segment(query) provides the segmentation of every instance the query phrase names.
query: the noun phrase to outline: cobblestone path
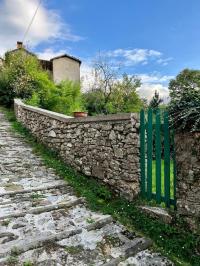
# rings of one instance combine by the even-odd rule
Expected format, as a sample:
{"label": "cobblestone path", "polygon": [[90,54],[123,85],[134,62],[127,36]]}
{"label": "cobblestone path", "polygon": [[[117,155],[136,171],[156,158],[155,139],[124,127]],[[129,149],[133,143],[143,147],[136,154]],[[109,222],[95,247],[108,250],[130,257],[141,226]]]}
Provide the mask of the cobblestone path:
{"label": "cobblestone path", "polygon": [[30,146],[24,141],[22,137],[10,131],[10,126],[2,114],[0,114],[0,265],[22,265],[26,266],[37,265],[46,266],[57,265],[83,266],[102,265],[117,265],[121,266],[130,265],[173,265],[168,261],[157,254],[152,254],[148,251],[143,251],[151,245],[150,241],[144,238],[138,237],[134,234],[129,232],[121,225],[113,221],[111,216],[93,212],[88,209],[82,198],[78,198],[74,193],[72,188],[65,182],[58,177],[52,169],[46,167],[41,158],[34,154]]}

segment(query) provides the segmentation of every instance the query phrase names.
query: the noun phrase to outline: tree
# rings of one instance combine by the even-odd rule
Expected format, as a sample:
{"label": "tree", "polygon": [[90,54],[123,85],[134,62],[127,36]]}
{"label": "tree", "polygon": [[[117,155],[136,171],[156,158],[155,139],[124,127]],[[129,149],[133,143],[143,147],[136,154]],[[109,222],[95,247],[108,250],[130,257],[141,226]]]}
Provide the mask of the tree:
{"label": "tree", "polygon": [[109,113],[122,113],[135,112],[139,112],[142,107],[144,106],[142,101],[137,93],[137,89],[141,86],[141,83],[139,79],[135,76],[129,76],[126,74],[124,74],[121,80],[116,81],[113,88],[111,95],[110,100],[107,107],[109,111]]}
{"label": "tree", "polygon": [[200,70],[193,70],[185,69],[173,80],[171,80],[169,84],[169,88],[171,100],[169,105],[169,109],[172,123],[178,130],[189,131],[193,131],[200,130]]}
{"label": "tree", "polygon": [[103,93],[104,102],[105,106],[107,104],[113,91],[118,75],[118,69],[115,69],[112,65],[112,64],[100,58],[96,61],[94,65],[95,78],[94,87],[95,90],[101,90],[102,95]]}
{"label": "tree", "polygon": [[149,107],[153,109],[157,109],[159,106],[163,101],[164,100],[160,98],[159,91],[158,93],[155,89],[154,95],[150,101],[149,106]]}
{"label": "tree", "polygon": [[9,52],[11,53],[6,53],[5,60],[3,67],[0,72],[0,103],[8,106],[12,104],[14,98],[28,99],[32,97],[32,94],[42,88],[50,89],[55,85],[51,81],[47,73],[42,70],[39,64],[37,57],[30,54],[24,53],[24,50],[20,50],[15,53]]}
{"label": "tree", "polygon": [[112,113],[133,112],[137,112],[143,107],[144,103],[138,96],[137,91],[141,84],[139,79],[135,76],[129,76],[125,73],[121,78],[119,68],[115,68],[108,62],[102,60],[98,60],[94,65],[94,81],[90,88],[84,95],[86,107],[90,115],[95,114],[107,114]]}

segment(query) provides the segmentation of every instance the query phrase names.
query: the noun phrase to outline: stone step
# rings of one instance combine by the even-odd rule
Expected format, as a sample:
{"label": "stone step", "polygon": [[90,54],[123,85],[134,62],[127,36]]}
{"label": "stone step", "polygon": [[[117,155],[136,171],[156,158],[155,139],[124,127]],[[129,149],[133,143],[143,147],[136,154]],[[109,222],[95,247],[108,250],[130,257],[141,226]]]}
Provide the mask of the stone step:
{"label": "stone step", "polygon": [[[31,197],[33,197],[33,194],[38,193],[39,193],[39,197],[43,195],[45,198],[46,193],[50,190],[53,190],[51,191],[53,195],[56,193],[53,191],[57,189],[64,193],[61,194],[64,194],[73,191],[72,187],[71,187],[66,183],[68,182],[61,182],[60,184],[54,185],[43,186],[34,188],[18,190],[19,191],[10,191],[3,193],[0,194],[1,198],[0,203],[1,206],[1,202],[4,202],[4,198],[12,197],[12,203],[14,197],[19,197],[19,195],[24,194],[30,194]],[[28,195],[20,196],[20,200],[22,199],[23,201],[23,197],[28,197]],[[58,194],[56,195],[59,195],[59,191],[57,191]],[[30,198],[29,199],[30,201]],[[15,200],[14,201],[15,203]]]}
{"label": "stone step", "polygon": [[[63,240],[58,242],[58,245],[64,248],[68,251],[72,248],[76,247],[82,250],[83,254],[86,252],[92,259],[94,265],[112,265],[114,261],[120,261],[124,258],[128,258],[130,254],[135,254],[143,249],[151,246],[152,242],[144,238],[138,237],[134,234],[130,234],[125,227],[117,223],[113,223],[107,225],[103,227],[98,230],[94,230],[90,231],[84,230],[79,234],[75,235]],[[87,256],[83,256],[83,261],[80,261],[80,265],[87,265],[89,262]],[[75,262],[76,260],[74,257],[73,259]]]}
{"label": "stone step", "polygon": [[135,238],[135,239],[131,241],[122,247],[121,255],[116,258],[112,259],[108,262],[105,263],[101,266],[118,266],[121,262],[126,260],[130,257],[134,256],[140,252],[147,249],[148,248],[152,245],[152,241],[148,239],[144,238]]}
{"label": "stone step", "polygon": [[0,155],[0,160],[2,160],[1,165],[5,167],[9,167],[9,170],[10,168],[12,172],[12,168],[24,168],[30,165],[30,167],[33,167],[38,166],[36,167],[44,166],[44,165],[42,161],[38,161],[34,159],[34,158],[30,160],[31,159],[26,159],[22,160],[22,158],[10,158],[4,159],[6,158],[1,158],[1,156]]}
{"label": "stone step", "polygon": [[9,154],[13,152],[15,152],[23,158],[22,152],[23,154],[24,152],[24,158],[29,158],[25,156],[28,155],[30,156],[32,154],[33,156],[33,149],[29,147],[26,147],[26,145],[20,144],[21,145],[12,146],[14,145],[6,146],[3,145],[3,146],[0,145],[1,154],[3,155],[4,154]]}
{"label": "stone step", "polygon": [[6,219],[7,216],[11,216],[21,212],[28,211],[33,208],[62,203],[76,198],[74,195],[73,189],[69,186],[65,185],[67,186],[61,186],[45,188],[44,187],[40,190],[29,191],[25,194],[24,191],[20,191],[24,193],[19,193],[15,192],[15,194],[9,194],[5,195],[0,198],[0,219]]}
{"label": "stone step", "polygon": [[140,252],[139,252],[134,256],[132,256],[123,261],[122,261],[117,265],[120,266],[128,266],[132,265],[145,266],[174,266],[174,263],[169,260],[161,255],[161,254],[153,252],[147,249]]}
{"label": "stone step", "polygon": [[169,211],[161,207],[144,206],[139,206],[139,210],[140,209],[145,213],[151,217],[154,218],[158,219],[167,224],[170,224],[172,221],[172,214],[171,216],[169,212],[167,212]]}
{"label": "stone step", "polygon": [[30,164],[34,163],[34,159],[36,164],[37,163],[39,162],[44,164],[42,159],[34,154],[30,151],[20,151],[16,149],[8,150],[10,149],[3,149],[0,154],[1,164],[8,164],[14,162],[12,163],[17,163],[21,162],[22,163],[27,162],[25,163],[30,162]]}
{"label": "stone step", "polygon": [[[113,222],[108,216],[107,218],[101,220],[101,224],[97,225],[96,223],[89,225],[84,228],[68,232],[67,236],[63,234],[60,240],[54,238],[44,243],[40,238],[40,242],[34,244],[34,249],[30,248],[24,248],[22,244],[22,251],[18,250],[18,255],[19,265],[22,266],[27,260],[39,266],[48,265],[48,266],[55,265],[84,266],[93,265],[97,266],[104,265],[118,265],[124,258],[124,260],[131,254],[135,254],[143,249],[151,246],[151,241],[143,238],[138,237],[133,234],[127,233],[127,230],[123,226]],[[4,263],[9,259],[3,258]]]}
{"label": "stone step", "polygon": [[[47,209],[46,211],[41,209],[36,209],[36,213],[26,213],[24,217],[13,217],[9,219],[2,220],[0,224],[0,231],[2,235],[0,243],[0,249],[4,244],[9,242],[9,245],[12,246],[17,244],[19,240],[31,239],[44,233],[53,234],[67,230],[92,224],[92,222],[96,222],[100,218],[105,216],[89,211],[83,204],[81,204],[71,207],[69,206],[79,203],[73,200],[74,201],[61,206],[64,208],[53,210]],[[4,239],[5,234],[12,235],[12,237],[8,239]]]}
{"label": "stone step", "polygon": [[[47,170],[43,165],[38,165],[36,164],[29,167],[29,164],[22,166],[19,165],[18,167],[14,165],[12,166],[7,166],[1,165],[1,175],[10,175],[15,176],[15,175],[20,178],[20,176],[26,174],[27,178],[28,176],[39,177],[46,176],[49,174],[50,176],[50,174]],[[58,176],[57,178],[55,174],[54,177],[56,179],[58,179]],[[2,184],[2,179],[1,182]],[[14,179],[16,179],[15,177]]]}
{"label": "stone step", "polygon": [[17,249],[19,254],[33,248],[42,246],[48,241],[58,241],[67,238],[71,235],[76,234],[82,232],[82,229],[93,230],[100,228],[105,225],[112,222],[111,216],[107,215],[103,215],[89,211],[85,206],[81,204],[67,209],[58,209],[53,211],[38,213],[40,214],[27,214],[22,218],[17,218],[11,219],[10,223],[7,226],[1,225],[0,236],[0,258],[7,256],[12,254],[13,249]]}
{"label": "stone step", "polygon": [[[35,160],[39,162],[43,162],[43,160],[39,157],[34,154],[33,154],[30,152],[24,152],[26,153],[22,155],[19,151],[15,150],[10,151],[12,150],[7,151],[3,150],[5,151],[1,151],[0,155],[0,159],[3,164],[6,156],[6,159],[12,161],[17,162],[22,161],[22,159],[26,161],[28,161]],[[25,159],[24,157],[25,155]]]}
{"label": "stone step", "polygon": [[41,190],[41,188],[46,189],[44,188],[50,187],[49,185],[51,183],[51,187],[64,186],[66,185],[66,182],[62,180],[58,179],[58,177],[55,178],[55,176],[46,174],[43,177],[43,172],[35,172],[35,173],[34,177],[20,178],[22,179],[16,180],[4,179],[2,178],[0,182],[0,196],[2,196],[20,193],[25,193],[28,191]]}
{"label": "stone step", "polygon": [[9,139],[11,140],[3,139],[1,137],[0,142],[0,147],[8,148],[11,147],[17,148],[15,147],[19,148],[23,148],[24,145],[28,145],[24,143],[23,143],[20,141]]}

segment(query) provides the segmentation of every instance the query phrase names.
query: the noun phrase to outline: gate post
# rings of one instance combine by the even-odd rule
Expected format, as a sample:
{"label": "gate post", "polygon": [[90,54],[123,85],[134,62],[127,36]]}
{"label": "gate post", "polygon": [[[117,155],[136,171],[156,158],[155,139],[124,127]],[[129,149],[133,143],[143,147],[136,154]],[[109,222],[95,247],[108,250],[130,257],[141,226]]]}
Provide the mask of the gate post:
{"label": "gate post", "polygon": [[200,225],[200,132],[193,133],[176,133],[175,136],[176,158],[177,174],[177,191],[176,195],[177,199],[177,210],[178,214],[184,218],[189,224],[191,229],[199,230],[200,228],[199,223]]}

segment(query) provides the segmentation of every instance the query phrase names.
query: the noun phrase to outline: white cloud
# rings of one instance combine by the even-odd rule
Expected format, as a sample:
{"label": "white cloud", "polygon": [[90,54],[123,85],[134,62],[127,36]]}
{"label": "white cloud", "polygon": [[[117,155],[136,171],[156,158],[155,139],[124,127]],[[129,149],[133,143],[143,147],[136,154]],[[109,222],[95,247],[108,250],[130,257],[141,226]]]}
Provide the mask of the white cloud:
{"label": "white cloud", "polygon": [[116,49],[116,50],[105,52],[104,55],[108,57],[112,58],[120,62],[126,66],[133,66],[138,64],[142,64],[144,65],[149,63],[149,61],[154,61],[160,64],[163,64],[168,62],[170,60],[164,58],[162,53],[158,51],[149,49]]}
{"label": "white cloud", "polygon": [[149,101],[153,96],[155,91],[159,92],[160,97],[165,101],[163,102],[168,102],[169,100],[169,92],[168,87],[163,85],[164,84],[157,84],[143,83],[141,87],[138,90],[138,92],[141,98],[145,98]]}
{"label": "white cloud", "polygon": [[51,48],[48,48],[46,49],[42,52],[37,53],[38,58],[46,60],[49,60],[57,56],[58,56],[68,53],[68,51],[63,49],[59,50],[56,50],[55,52],[55,50]]}
{"label": "white cloud", "polygon": [[170,81],[170,80],[174,78],[174,76],[170,75],[161,75],[158,73],[154,73],[152,74],[137,74],[137,75],[141,80],[142,83],[166,83]]}
{"label": "white cloud", "polygon": [[139,95],[143,98],[145,98],[149,101],[153,96],[155,91],[159,92],[160,97],[165,101],[163,102],[168,102],[169,100],[169,96],[168,83],[172,78],[173,80],[174,76],[166,75],[162,75],[156,72],[157,73],[147,74],[140,74],[136,75],[141,79],[142,84],[140,88],[138,90]]}
{"label": "white cloud", "polygon": [[83,62],[81,66],[81,77],[82,87],[83,91],[85,91],[89,89],[94,82],[95,80],[94,70],[92,66],[91,65],[91,64],[84,62]]}
{"label": "white cloud", "polygon": [[169,62],[173,60],[173,58],[171,57],[167,58],[161,58],[157,60],[157,64],[158,63],[164,66],[168,65]]}
{"label": "white cloud", "polygon": [[[0,3],[0,54],[3,54],[6,50],[15,48],[16,42],[22,40],[25,31],[34,13],[38,3],[38,0],[2,0]],[[73,41],[77,41],[81,39],[81,37],[73,34],[69,25],[63,22],[61,18],[57,12],[53,10],[49,10],[43,3],[39,9],[31,28],[27,38],[28,43],[30,46],[34,46],[44,41],[50,41],[58,39],[61,39]]]}

